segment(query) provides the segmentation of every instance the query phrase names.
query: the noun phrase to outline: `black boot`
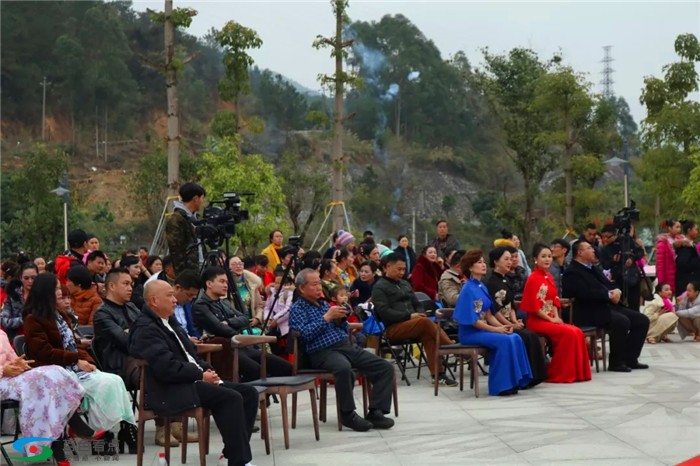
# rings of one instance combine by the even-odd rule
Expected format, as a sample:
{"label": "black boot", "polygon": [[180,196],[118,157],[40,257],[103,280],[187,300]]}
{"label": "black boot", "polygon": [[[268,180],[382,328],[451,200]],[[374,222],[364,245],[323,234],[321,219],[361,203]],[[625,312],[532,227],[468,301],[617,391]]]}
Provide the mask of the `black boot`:
{"label": "black boot", "polygon": [[136,454],[137,450],[137,430],[136,426],[126,422],[122,421],[120,430],[118,434],[119,449],[119,453],[122,454],[124,453],[124,445],[126,444],[129,450],[129,454]]}

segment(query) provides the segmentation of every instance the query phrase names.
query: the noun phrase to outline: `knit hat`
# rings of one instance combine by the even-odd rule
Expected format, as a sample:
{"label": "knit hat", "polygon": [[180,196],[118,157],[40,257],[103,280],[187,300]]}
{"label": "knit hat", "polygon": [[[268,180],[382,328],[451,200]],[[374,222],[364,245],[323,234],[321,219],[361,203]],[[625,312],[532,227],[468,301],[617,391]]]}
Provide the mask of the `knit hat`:
{"label": "knit hat", "polygon": [[512,240],[503,238],[499,238],[499,239],[494,240],[494,247],[505,246],[515,247],[515,246]]}
{"label": "knit hat", "polygon": [[351,243],[355,243],[355,237],[349,232],[342,230],[338,230],[338,236],[335,242],[335,245],[338,249],[344,247]]}

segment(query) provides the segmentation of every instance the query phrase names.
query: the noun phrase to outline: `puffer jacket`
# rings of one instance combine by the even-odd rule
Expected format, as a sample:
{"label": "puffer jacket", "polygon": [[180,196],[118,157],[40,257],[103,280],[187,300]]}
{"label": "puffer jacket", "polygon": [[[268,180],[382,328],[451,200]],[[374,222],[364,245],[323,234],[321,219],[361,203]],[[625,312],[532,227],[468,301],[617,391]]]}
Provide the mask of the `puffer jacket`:
{"label": "puffer jacket", "polygon": [[79,325],[93,325],[93,320],[95,312],[102,304],[102,300],[97,291],[93,286],[87,290],[82,290],[76,293],[71,296],[71,307],[78,318]]}
{"label": "puffer jacket", "polygon": [[23,316],[24,302],[21,281],[14,280],[6,286],[7,296],[0,314],[0,325],[6,332],[11,343],[16,335],[22,334],[23,326]]}
{"label": "puffer jacket", "polygon": [[676,268],[675,258],[676,254],[668,234],[658,236],[656,243],[656,273],[659,283],[664,282],[669,284],[675,292]]}
{"label": "puffer jacket", "polygon": [[421,311],[421,306],[414,293],[409,282],[402,280],[397,281],[382,276],[376,283],[372,290],[372,301],[374,305],[375,312],[379,318],[387,327],[393,324],[402,322],[410,319],[412,313]]}

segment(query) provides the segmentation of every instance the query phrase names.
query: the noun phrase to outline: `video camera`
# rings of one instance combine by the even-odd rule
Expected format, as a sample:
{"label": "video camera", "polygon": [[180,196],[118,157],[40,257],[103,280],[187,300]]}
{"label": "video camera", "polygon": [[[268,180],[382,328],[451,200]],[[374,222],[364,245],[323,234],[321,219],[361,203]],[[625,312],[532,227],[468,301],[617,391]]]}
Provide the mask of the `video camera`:
{"label": "video camera", "polygon": [[634,200],[630,200],[630,207],[625,207],[619,211],[614,217],[613,222],[613,226],[616,228],[618,236],[631,234],[632,223],[640,221],[640,212],[636,207],[636,203]]}
{"label": "video camera", "polygon": [[242,202],[241,197],[252,197],[255,193],[244,192],[238,193],[233,191],[223,192],[223,199],[215,200],[211,200],[208,205],[204,210],[204,214],[202,219],[194,222],[197,236],[201,241],[211,248],[217,248],[223,244],[224,240],[229,238],[235,234],[235,226],[242,221],[249,219],[249,211],[241,209]]}

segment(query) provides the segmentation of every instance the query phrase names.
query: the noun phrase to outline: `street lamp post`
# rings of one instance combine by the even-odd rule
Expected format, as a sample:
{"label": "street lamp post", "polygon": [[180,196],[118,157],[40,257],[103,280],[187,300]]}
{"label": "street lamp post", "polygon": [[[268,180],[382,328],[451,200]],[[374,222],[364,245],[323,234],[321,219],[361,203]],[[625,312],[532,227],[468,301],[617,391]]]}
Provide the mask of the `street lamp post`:
{"label": "street lamp post", "polygon": [[67,188],[68,181],[67,178],[67,173],[64,172],[62,180],[59,186],[56,189],[49,191],[63,198],[63,212],[64,234],[64,250],[69,250],[68,241],[68,222],[67,209],[69,193],[70,192]]}

